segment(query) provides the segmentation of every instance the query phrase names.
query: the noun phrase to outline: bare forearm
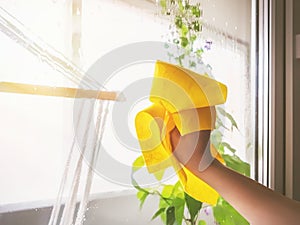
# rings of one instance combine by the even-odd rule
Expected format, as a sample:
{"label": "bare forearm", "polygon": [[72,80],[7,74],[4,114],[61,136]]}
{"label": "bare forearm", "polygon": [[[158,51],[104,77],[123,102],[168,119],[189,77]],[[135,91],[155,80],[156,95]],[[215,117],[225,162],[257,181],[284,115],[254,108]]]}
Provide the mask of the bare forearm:
{"label": "bare forearm", "polygon": [[[175,155],[178,160],[193,173],[212,187],[234,207],[253,225],[284,225],[282,224],[295,225],[300,224],[300,203],[287,198],[267,188],[253,180],[238,173],[228,168],[215,159],[211,161],[206,161],[204,154],[210,135],[210,131],[195,132],[181,137],[178,130],[174,129],[171,133],[172,138],[171,142],[174,150],[176,148]],[[203,160],[205,165],[209,165],[206,169],[200,172],[199,168],[201,160]],[[197,140],[197,145],[193,146],[194,141]]]}
{"label": "bare forearm", "polygon": [[235,172],[220,163],[216,159],[203,173],[198,171],[199,160],[195,156],[186,166],[195,174],[219,192],[222,197],[223,197],[231,204],[253,225],[266,225],[270,224],[274,225],[279,224],[277,225],[287,224],[291,225],[300,223],[300,204],[285,197],[269,189],[249,178]]}

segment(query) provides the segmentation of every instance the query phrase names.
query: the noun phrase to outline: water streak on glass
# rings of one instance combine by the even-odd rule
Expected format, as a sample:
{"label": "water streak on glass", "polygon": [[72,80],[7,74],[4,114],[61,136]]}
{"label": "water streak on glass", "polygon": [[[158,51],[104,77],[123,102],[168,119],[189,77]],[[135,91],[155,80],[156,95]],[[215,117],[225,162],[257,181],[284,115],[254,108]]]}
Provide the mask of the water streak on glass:
{"label": "water streak on glass", "polygon": [[8,12],[0,6],[0,30],[9,37],[9,38],[17,43],[39,58],[42,62],[47,63],[50,67],[59,72],[71,81],[76,85],[80,85],[84,88],[99,90],[107,90],[94,79],[88,76],[80,69],[71,62],[62,54],[33,34],[19,21]]}

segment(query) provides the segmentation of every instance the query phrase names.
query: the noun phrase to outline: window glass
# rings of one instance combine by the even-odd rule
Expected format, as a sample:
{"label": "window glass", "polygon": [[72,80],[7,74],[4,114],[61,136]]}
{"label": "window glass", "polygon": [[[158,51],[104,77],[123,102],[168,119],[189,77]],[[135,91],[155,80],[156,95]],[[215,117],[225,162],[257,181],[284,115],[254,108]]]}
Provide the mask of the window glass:
{"label": "window glass", "polygon": [[[0,0],[0,6],[8,12],[24,26],[32,33],[31,38],[38,36],[42,43],[47,43],[55,49],[55,54],[61,54],[87,72],[99,58],[123,45],[144,41],[166,41],[169,30],[169,20],[162,16],[154,1],[125,1],[93,0],[83,1],[75,12],[70,1],[37,0],[19,1]],[[56,198],[57,193],[68,150],[72,143],[74,133],[73,116],[73,101],[69,99],[40,96],[0,93],[1,110],[0,115],[0,149],[0,176],[3,181],[0,188],[0,205]],[[249,163],[254,171],[254,151],[255,77],[250,69],[251,48],[255,47],[251,38],[252,28],[251,24],[251,0],[202,0],[203,14],[203,32],[200,41],[209,43],[203,55],[203,59],[210,67],[211,75],[228,86],[228,99],[223,108],[233,117],[225,121],[224,140],[237,150],[236,154],[243,160]],[[75,86],[71,82],[45,60],[36,56],[2,32],[0,32],[0,81],[56,86]],[[154,62],[146,62],[121,69],[103,83],[110,90],[122,90],[138,80],[153,76]],[[132,151],[118,139],[116,128],[111,122],[113,118],[109,117],[106,131],[103,142],[105,147],[109,149],[110,156],[129,166],[140,153]],[[95,176],[91,193],[127,190],[131,187],[104,178],[100,176]],[[128,117],[129,131],[135,136],[133,124],[136,112],[150,103],[142,99],[139,103],[133,106]],[[234,118],[238,129],[230,127]],[[46,46],[44,50],[53,53],[52,48]]]}

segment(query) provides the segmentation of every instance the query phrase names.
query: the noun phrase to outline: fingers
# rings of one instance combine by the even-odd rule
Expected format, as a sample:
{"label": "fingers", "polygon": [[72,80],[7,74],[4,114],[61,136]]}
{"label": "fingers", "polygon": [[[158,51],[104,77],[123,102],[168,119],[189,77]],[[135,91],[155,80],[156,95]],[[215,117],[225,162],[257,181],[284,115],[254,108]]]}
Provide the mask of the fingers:
{"label": "fingers", "polygon": [[198,162],[197,168],[199,165],[202,157],[206,151],[207,150],[208,150],[208,154],[205,154],[205,158],[210,158],[206,155],[210,154],[209,147],[207,148],[207,146],[209,142],[210,135],[210,131],[209,130],[193,132],[192,133],[181,136],[177,128],[176,127],[170,132],[171,138],[171,143],[173,151],[174,156],[184,165],[188,164],[190,161],[194,161],[194,163]]}
{"label": "fingers", "polygon": [[176,148],[181,137],[181,136],[176,126],[175,127],[170,133],[170,136],[171,146],[173,150],[176,149]]}

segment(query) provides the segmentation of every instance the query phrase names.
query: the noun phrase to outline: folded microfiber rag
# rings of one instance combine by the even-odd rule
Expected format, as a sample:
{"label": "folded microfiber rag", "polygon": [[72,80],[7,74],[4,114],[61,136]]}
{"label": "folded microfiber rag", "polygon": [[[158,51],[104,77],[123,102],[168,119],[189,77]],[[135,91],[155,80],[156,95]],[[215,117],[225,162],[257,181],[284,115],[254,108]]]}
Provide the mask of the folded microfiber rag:
{"label": "folded microfiber rag", "polygon": [[[181,135],[203,130],[214,130],[216,116],[215,105],[222,104],[226,101],[227,93],[227,89],[225,85],[215,80],[203,75],[198,74],[188,69],[161,61],[156,61],[155,68],[154,76],[150,93],[150,100],[153,104],[149,107],[139,112],[136,116],[135,123],[137,135],[142,152],[147,168],[150,173],[155,173],[168,167],[173,166],[181,182],[186,193],[198,200],[213,205],[215,205],[219,196],[217,192],[207,184],[197,177],[185,167],[178,162],[172,153],[173,150],[170,141],[170,133],[176,125]],[[224,161],[211,144],[210,147],[212,155],[222,162]]]}

